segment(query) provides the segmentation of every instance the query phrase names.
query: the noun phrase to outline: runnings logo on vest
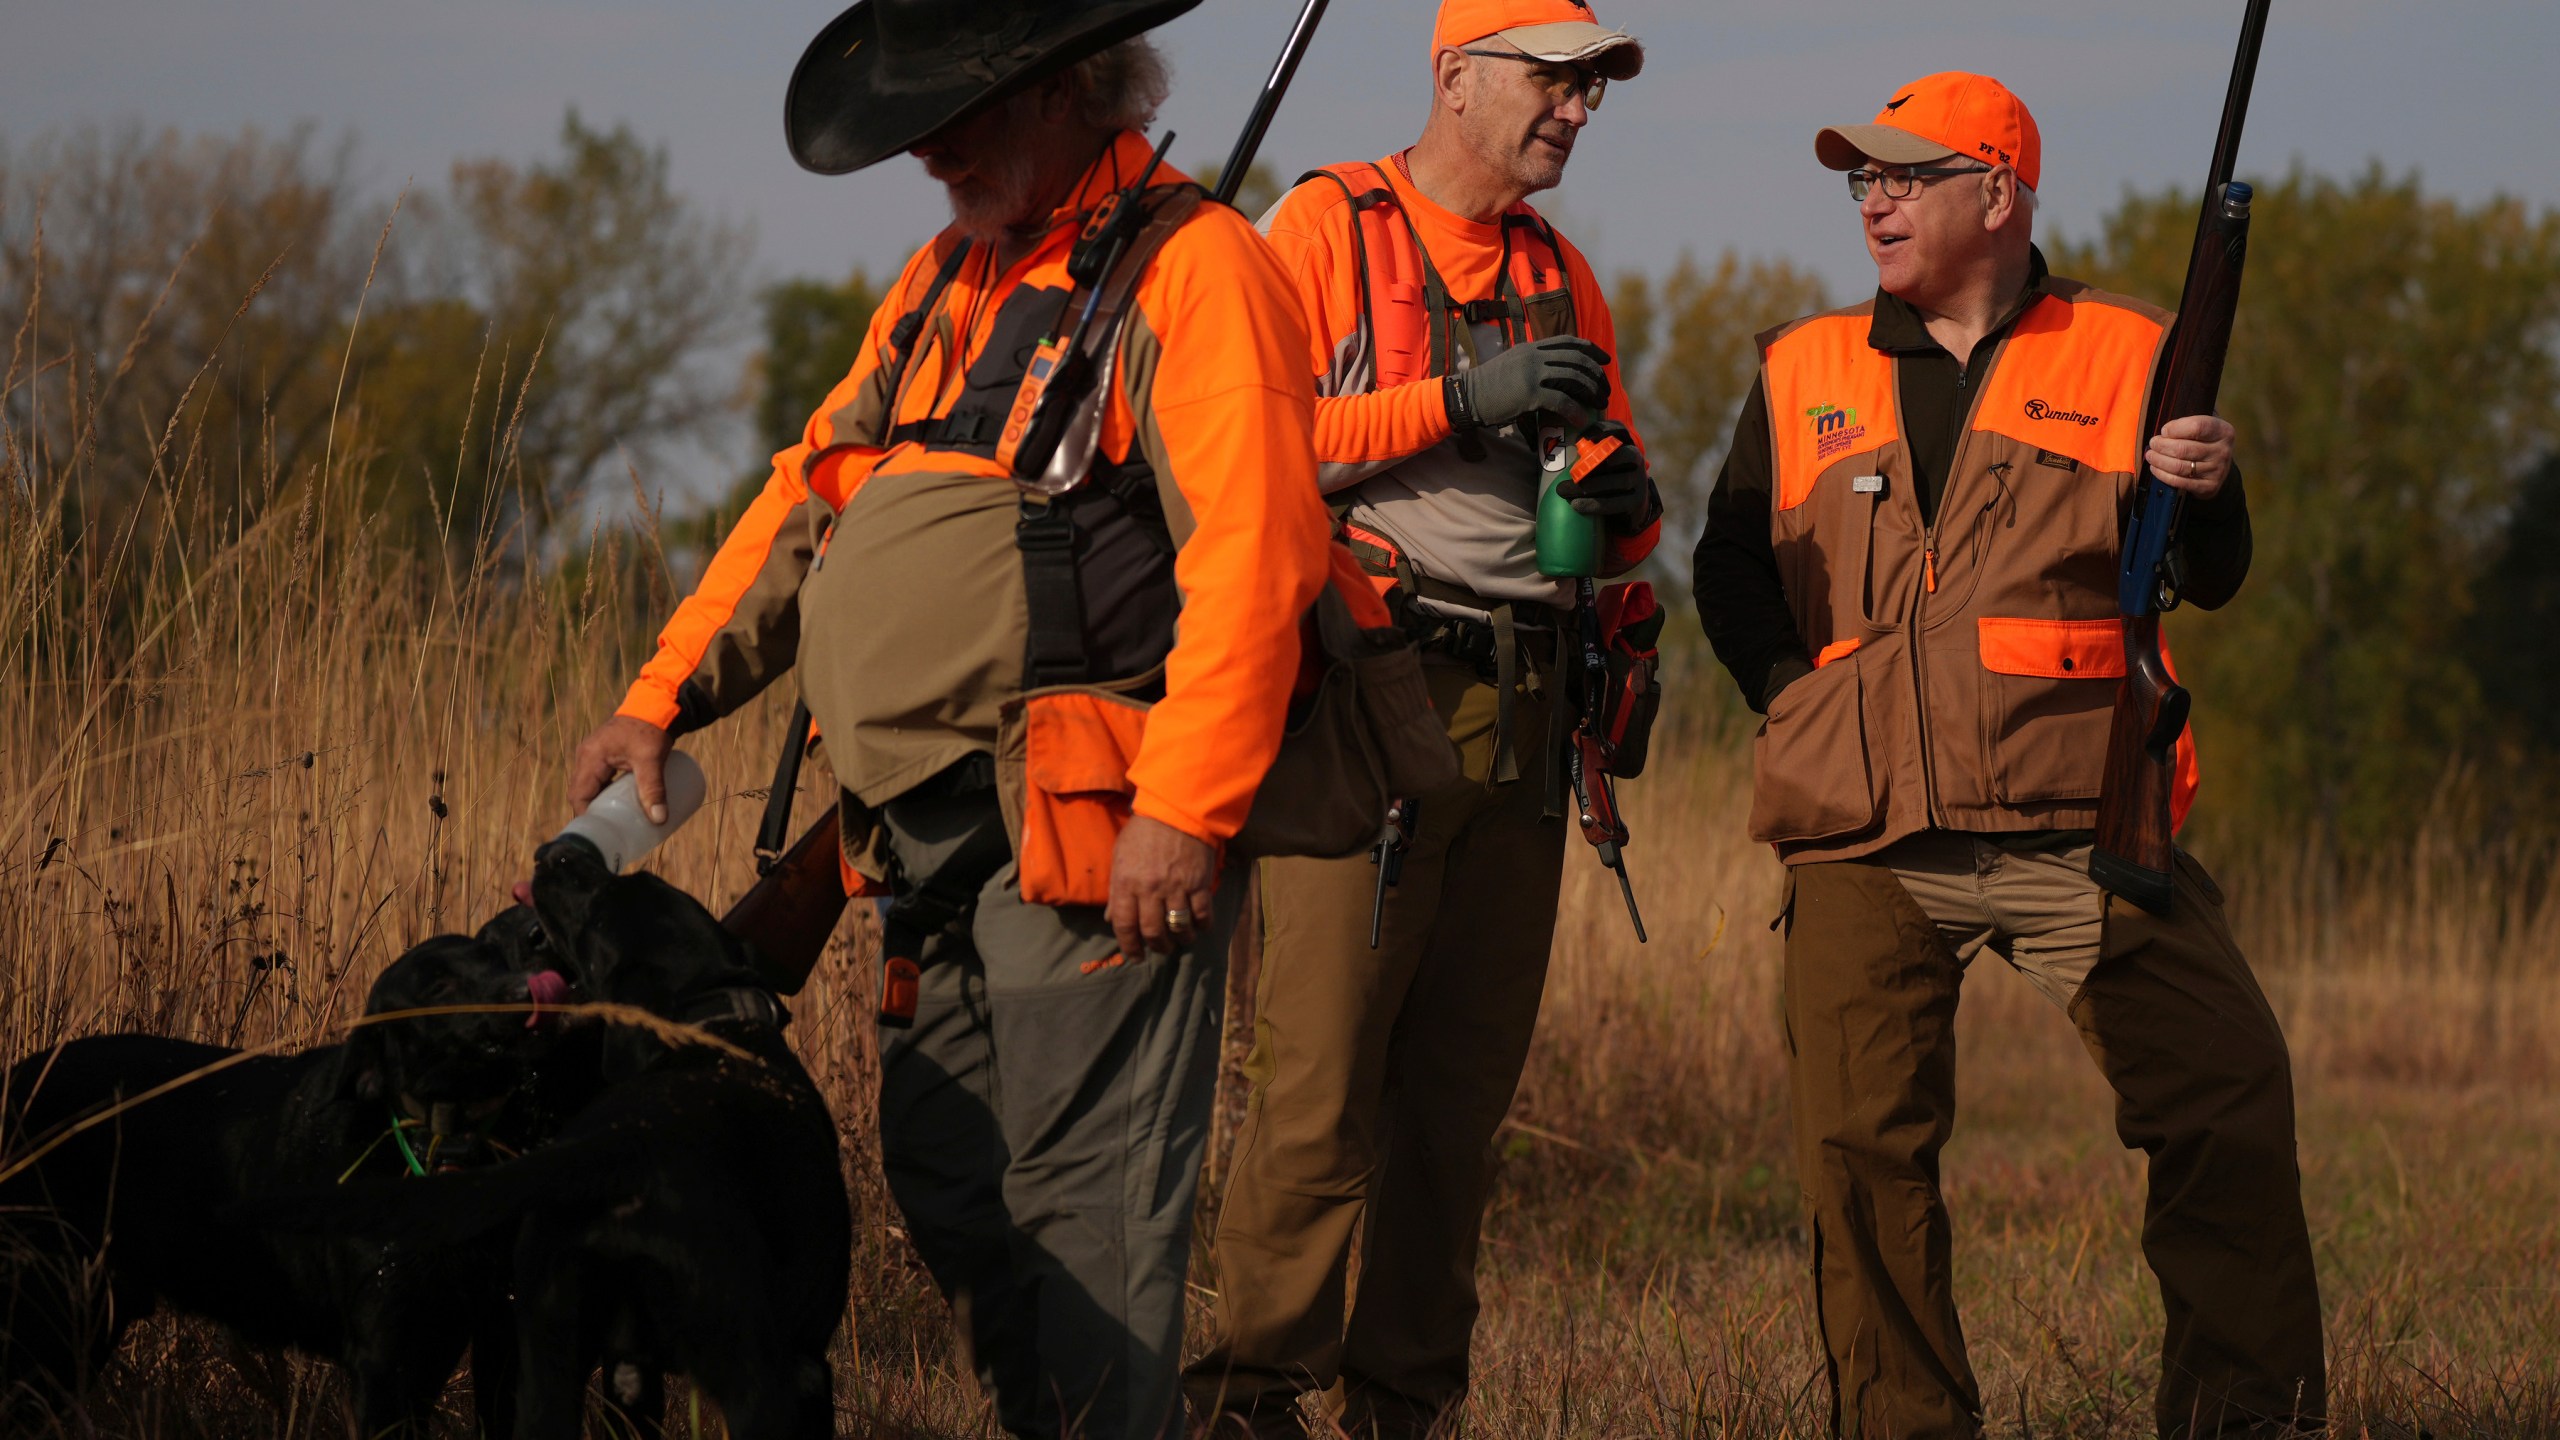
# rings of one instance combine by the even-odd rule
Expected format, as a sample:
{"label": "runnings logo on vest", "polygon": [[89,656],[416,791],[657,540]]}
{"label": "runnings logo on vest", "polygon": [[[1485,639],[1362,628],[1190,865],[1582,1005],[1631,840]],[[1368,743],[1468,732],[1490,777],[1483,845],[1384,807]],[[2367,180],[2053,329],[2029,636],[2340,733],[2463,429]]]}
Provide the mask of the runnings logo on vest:
{"label": "runnings logo on vest", "polygon": [[2092,427],[2100,424],[2100,417],[2053,406],[2040,399],[2030,399],[2025,403],[2024,412],[2029,418],[2074,424],[2083,427]]}
{"label": "runnings logo on vest", "polygon": [[1817,461],[1825,461],[1855,449],[1864,434],[1864,427],[1859,424],[1857,410],[1828,404],[1820,404],[1806,408],[1804,413],[1811,422],[1815,438]]}

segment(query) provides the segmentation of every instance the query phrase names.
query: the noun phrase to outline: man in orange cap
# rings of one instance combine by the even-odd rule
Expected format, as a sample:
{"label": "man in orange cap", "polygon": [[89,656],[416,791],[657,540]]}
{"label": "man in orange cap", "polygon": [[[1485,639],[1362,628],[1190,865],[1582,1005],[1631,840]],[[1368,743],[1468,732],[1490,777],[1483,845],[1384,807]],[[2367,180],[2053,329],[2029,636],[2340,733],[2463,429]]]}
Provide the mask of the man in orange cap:
{"label": "man in orange cap", "polygon": [[[2167,1311],[2156,1420],[2164,1438],[2317,1429],[2325,1406],[2320,1306],[2299,1189],[2288,1056],[2276,1019],[2232,939],[2218,887],[2190,856],[2177,856],[2173,913],[2159,917],[2107,895],[2087,873],[2112,709],[2125,666],[2115,588],[2121,513],[2145,466],[2189,495],[2182,536],[2188,600],[2212,609],[2229,601],[2247,572],[2251,537],[2230,425],[2210,416],[2139,430],[2170,316],[2050,274],[2031,237],[2042,145],[2028,109],[1995,79],[1948,72],[1896,91],[1872,124],[1820,131],[1818,158],[1847,174],[1881,283],[1873,301],[1770,331],[1696,555],[1696,595],[1707,634],[1753,708],[1764,712],[1751,828],[1787,865],[1785,1004],[1799,1168],[1838,1432],[1919,1440],[1979,1435],[1982,1405],[1953,1305],[1938,1155],[1954,1124],[1955,1011],[1966,966],[1987,948],[2020,971],[2070,1017],[2118,1097],[2118,1134],[2150,1157],[2144,1245]],[[2187,753],[2179,809],[2194,790]]]}
{"label": "man in orange cap", "polygon": [[[1540,574],[1533,538],[1541,437],[1591,418],[1626,442],[1563,493],[1604,524],[1603,571],[1631,569],[1653,548],[1660,514],[1615,369],[1612,318],[1587,262],[1525,200],[1555,185],[1609,83],[1636,75],[1644,55],[1633,37],[1598,23],[1582,0],[1445,0],[1431,42],[1433,106],[1418,144],[1376,162],[1336,166],[1306,177],[1263,223],[1305,306],[1320,481],[1345,536],[1424,647],[1434,702],[1466,764],[1460,781],[1413,800],[1399,878],[1370,935],[1380,874],[1368,858],[1266,860],[1260,873],[1266,921],[1250,1100],[1216,1229],[1217,1341],[1186,1382],[1196,1410],[1222,1412],[1227,1431],[1299,1434],[1297,1399],[1312,1389],[1339,1423],[1361,1436],[1449,1433],[1468,1387],[1478,1230],[1492,1174],[1491,1139],[1513,1098],[1543,988],[1568,830],[1557,803],[1558,749],[1571,725],[1554,659],[1572,585]],[[1357,1295],[1345,1300],[1355,1234],[1362,1238]]]}

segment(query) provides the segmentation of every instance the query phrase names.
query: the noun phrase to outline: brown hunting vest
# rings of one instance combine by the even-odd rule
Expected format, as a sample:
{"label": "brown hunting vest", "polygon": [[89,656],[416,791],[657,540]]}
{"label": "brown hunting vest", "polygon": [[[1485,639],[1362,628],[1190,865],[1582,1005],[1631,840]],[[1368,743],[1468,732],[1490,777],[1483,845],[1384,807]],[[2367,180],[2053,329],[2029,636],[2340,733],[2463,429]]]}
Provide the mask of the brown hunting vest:
{"label": "brown hunting vest", "polygon": [[[1925,829],[2010,833],[2092,827],[2113,705],[2125,667],[2115,593],[2121,513],[2140,470],[2142,418],[2170,318],[2156,308],[2057,279],[2001,339],[1973,397],[1932,526],[1922,516],[1891,355],[1869,346],[1872,303],[1803,320],[1760,337],[1773,452],[1772,544],[1795,622],[1818,666],[1776,696],[1757,742],[1752,834],[1791,863],[1866,855]],[[2180,813],[2194,785],[2192,745],[2180,740]]]}

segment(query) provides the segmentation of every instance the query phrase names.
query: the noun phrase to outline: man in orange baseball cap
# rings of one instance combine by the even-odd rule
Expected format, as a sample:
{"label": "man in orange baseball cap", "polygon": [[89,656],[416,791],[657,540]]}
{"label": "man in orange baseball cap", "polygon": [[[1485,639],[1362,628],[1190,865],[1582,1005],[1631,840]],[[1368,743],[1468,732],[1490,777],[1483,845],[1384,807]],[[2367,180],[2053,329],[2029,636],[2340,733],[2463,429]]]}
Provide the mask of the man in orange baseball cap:
{"label": "man in orange baseball cap", "polygon": [[1836,171],[1852,171],[1867,163],[1908,166],[1931,165],[1961,156],[1985,166],[2009,166],[2026,189],[2036,190],[2041,180],[2041,140],[2038,126],[2024,104],[1995,78],[1962,72],[1943,72],[1922,78],[1896,93],[1870,124],[1824,128],[1816,136],[1816,153],[1822,164]]}
{"label": "man in orange baseball cap", "polygon": [[1628,33],[1599,24],[1585,0],[1444,0],[1435,21],[1432,48],[1435,58],[1442,50],[1464,50],[1492,38],[1534,59],[1558,64],[1582,66],[1611,81],[1634,79],[1643,66],[1642,44]]}
{"label": "man in orange baseball cap", "polygon": [[[2108,895],[2088,873],[2112,712],[2126,666],[2115,588],[2121,512],[2145,469],[2188,494],[2181,535],[2187,601],[2218,609],[2240,589],[2252,548],[2232,425],[2205,415],[2142,431],[2171,316],[2051,274],[2031,237],[2042,140],[2024,103],[1992,77],[1949,71],[1895,90],[1872,123],[1822,129],[1816,156],[1846,174],[1880,284],[1873,300],[1764,333],[1759,380],[1741,415],[1695,557],[1696,602],[1707,634],[1763,726],[1750,827],[1787,865],[1785,1006],[1798,1164],[1837,1432],[1909,1440],[1973,1440],[1983,1409],[1954,1306],[1939,1154],[1955,1123],[1955,1014],[1967,967],[1987,950],[2009,963],[2068,1015],[2118,1097],[2118,1134],[2149,1157],[2144,1243],[2167,1316],[2155,1417],[2160,1436],[2186,1440],[2319,1429],[2325,1404],[2320,1304],[2300,1190],[2286,1043],[2201,865],[2179,854],[2171,913],[2159,916]],[[2194,791],[2193,748],[2181,739],[2180,814]]]}
{"label": "man in orange baseball cap", "polygon": [[1262,222],[1302,304],[1316,389],[1317,476],[1348,543],[1423,649],[1432,698],[1466,773],[1400,808],[1392,888],[1369,857],[1270,859],[1259,870],[1264,942],[1247,1117],[1232,1154],[1215,1240],[1217,1340],[1189,1369],[1185,1389],[1219,1434],[1300,1435],[1299,1399],[1312,1389],[1339,1430],[1369,1439],[1453,1434],[1469,1386],[1478,1234],[1493,1172],[1492,1139],[1512,1103],[1540,1005],[1571,826],[1549,804],[1573,718],[1557,653],[1576,599],[1571,583],[1539,573],[1534,538],[1540,445],[1592,422],[1621,443],[1558,492],[1601,523],[1603,574],[1637,566],[1658,540],[1660,508],[1612,353],[1617,342],[1605,293],[1585,259],[1527,200],[1557,184],[1610,84],[1637,75],[1645,58],[1636,38],[1598,22],[1584,0],[1445,0],[1432,31],[1432,108],[1418,142],[1380,159],[1327,167],[1304,178]]}

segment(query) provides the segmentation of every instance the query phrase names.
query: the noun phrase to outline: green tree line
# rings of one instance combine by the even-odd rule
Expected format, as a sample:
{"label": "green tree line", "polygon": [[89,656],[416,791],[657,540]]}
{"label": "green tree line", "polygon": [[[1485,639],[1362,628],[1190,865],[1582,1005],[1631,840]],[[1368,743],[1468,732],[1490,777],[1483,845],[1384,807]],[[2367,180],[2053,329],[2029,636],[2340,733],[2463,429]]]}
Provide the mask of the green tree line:
{"label": "green tree line", "polygon": [[543,528],[577,513],[598,481],[673,442],[702,438],[734,408],[734,366],[712,366],[717,351],[746,337],[748,234],[708,217],[669,183],[666,155],[622,127],[598,129],[569,113],[553,155],[530,163],[466,158],[438,185],[413,185],[396,197],[370,197],[353,180],[353,142],[324,146],[310,130],[218,136],[94,128],[0,149],[0,313],[18,319],[11,373],[61,367],[73,400],[41,411],[29,386],[11,386],[8,424],[17,443],[44,453],[19,472],[80,475],[72,523],[104,522],[176,465],[172,444],[199,445],[242,492],[314,469],[332,448],[360,447],[384,524],[425,544],[493,520]]}
{"label": "green tree line", "polygon": [[[422,546],[510,523],[538,534],[629,488],[626,467],[746,431],[725,477],[665,489],[717,496],[664,533],[697,554],[764,480],[764,456],[788,442],[851,362],[886,284],[870,270],[749,287],[749,240],[670,187],[664,150],[568,116],[554,154],[529,164],[470,159],[397,201],[361,198],[348,148],[310,135],[210,137],[91,131],[0,150],[0,307],[45,323],[19,326],[11,367],[69,366],[84,400],[61,413],[27,414],[21,386],[0,395],[13,445],[93,450],[82,513],[105,516],[167,468],[172,436],[235,457],[233,474],[292,478],[330,447],[360,446],[384,521]],[[2538,825],[2560,791],[2560,434],[2560,216],[2505,197],[2460,203],[2377,168],[2342,178],[2295,171],[2261,186],[2249,275],[2222,408],[2240,429],[2258,553],[2249,587],[2225,612],[2173,616],[2171,640],[2199,701],[2198,736],[2208,769],[2204,823],[2244,835],[2312,835],[2339,854],[2374,847],[2449,803],[2485,827]],[[1612,283],[1625,373],[1671,515],[1655,578],[1675,596],[1766,327],[1842,300],[1790,260],[1724,252]],[[2194,196],[2128,192],[2090,235],[2043,238],[2057,271],[2171,305],[2193,233]],[[1731,708],[1729,688],[1709,670],[1682,703]],[[1281,187],[1258,165],[1243,203],[1258,212]]]}

